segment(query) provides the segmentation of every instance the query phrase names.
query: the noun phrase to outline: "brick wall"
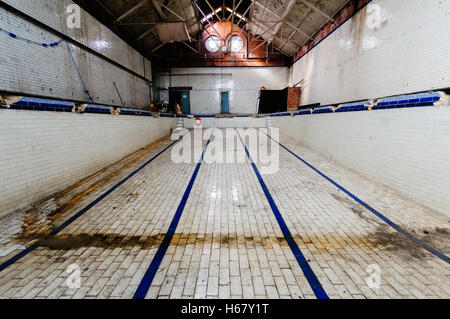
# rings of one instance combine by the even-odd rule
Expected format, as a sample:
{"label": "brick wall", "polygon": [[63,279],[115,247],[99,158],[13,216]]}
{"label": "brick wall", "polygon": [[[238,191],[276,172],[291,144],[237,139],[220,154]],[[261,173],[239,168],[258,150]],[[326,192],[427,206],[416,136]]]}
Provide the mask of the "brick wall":
{"label": "brick wall", "polygon": [[273,118],[273,127],[280,127],[280,134],[287,135],[309,147],[345,165],[358,171],[374,180],[385,184],[397,190],[416,201],[443,212],[450,216],[450,107],[428,107],[428,108],[389,110],[366,112],[337,113],[278,118]]}
{"label": "brick wall", "polygon": [[21,208],[63,189],[71,185],[108,165],[169,134],[171,129],[176,123],[176,119],[140,117],[136,116],[120,116],[89,114],[81,115],[69,113],[44,112],[13,110],[0,110],[0,216]]}
{"label": "brick wall", "polygon": [[[211,36],[217,36],[224,39],[229,38],[232,27],[232,22],[218,22],[214,24],[214,28],[206,23],[204,31],[196,35],[192,44],[199,53],[194,52],[189,48],[182,45],[174,51],[173,46],[165,46],[158,50],[158,55],[172,58],[171,65],[174,67],[218,67],[249,66],[253,67],[270,66],[286,66],[290,65],[291,59],[274,48],[271,44],[263,43],[264,39],[259,39],[250,33],[238,27],[233,31],[233,35],[239,35],[243,41],[243,48],[238,52],[230,52],[222,53],[221,50],[214,53],[207,51],[205,44],[206,40]],[[229,43],[222,41],[221,45],[229,46]]]}
{"label": "brick wall", "polygon": [[299,87],[289,87],[288,90],[288,109],[292,110],[296,110],[299,105],[300,107],[301,92],[301,88]]}

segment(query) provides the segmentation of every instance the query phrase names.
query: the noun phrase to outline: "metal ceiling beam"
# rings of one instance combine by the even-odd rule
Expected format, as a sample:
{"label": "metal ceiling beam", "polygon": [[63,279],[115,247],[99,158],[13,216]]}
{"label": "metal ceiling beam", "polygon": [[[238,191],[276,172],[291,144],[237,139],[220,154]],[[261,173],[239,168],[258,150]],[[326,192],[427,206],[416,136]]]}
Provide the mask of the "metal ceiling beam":
{"label": "metal ceiling beam", "polygon": [[198,10],[196,10],[196,8],[194,4],[195,4],[195,1],[191,1],[191,6],[194,13],[195,18],[197,23],[198,23],[199,28],[199,32],[201,32],[202,28],[202,25]]}
{"label": "metal ceiling beam", "polygon": [[218,19],[220,22],[221,20],[221,19],[218,15],[216,11],[217,10],[213,8],[211,4],[210,4],[208,0],[205,0],[205,1],[214,14]]}
{"label": "metal ceiling beam", "polygon": [[[316,35],[330,20],[326,20],[313,34],[314,35]],[[344,4],[332,15],[334,16],[344,8],[348,3],[349,2],[344,2]],[[296,50],[296,52],[300,50],[302,46],[306,44],[307,41],[304,41]],[[332,20],[335,21],[335,19]]]}
{"label": "metal ceiling beam", "polygon": [[148,1],[149,0],[144,0],[135,6],[119,17],[114,21],[115,24],[119,22],[132,14],[147,3]]}
{"label": "metal ceiling beam", "polygon": [[[275,47],[277,46],[272,45],[272,47],[284,54],[288,56],[290,56],[292,55],[288,53],[279,48]],[[251,50],[248,54],[251,54],[252,53],[261,46],[267,42],[269,41],[266,40],[264,41],[255,48]],[[280,41],[281,41],[281,39],[277,37],[273,37],[276,39]],[[269,42],[268,44],[270,44]]]}
{"label": "metal ceiling beam", "polygon": [[[259,22],[257,26],[252,20],[248,20],[247,22],[241,30],[238,35],[240,36],[244,29],[251,23],[257,27],[258,28],[262,27],[261,26],[261,21],[264,21],[262,20],[258,20]],[[255,2],[252,2],[248,9],[247,10],[248,10],[254,6],[255,4]],[[274,10],[275,13],[283,7],[281,6]],[[244,17],[247,13],[247,11],[246,11],[244,15]],[[276,23],[277,23],[281,21],[277,20]],[[266,27],[268,26],[264,25],[262,26]],[[239,20],[238,25],[240,22]]]}
{"label": "metal ceiling beam", "polygon": [[244,0],[240,0],[238,4],[235,7],[235,0],[233,0],[233,6],[231,14],[229,16],[226,21],[228,22],[232,16],[233,18],[233,23],[234,21],[234,17],[237,11],[237,10],[243,1]]}
{"label": "metal ceiling beam", "polygon": [[[281,17],[281,21],[277,24],[275,28],[271,33],[272,39],[271,37],[270,42],[272,42],[274,37],[278,32],[284,23],[286,18],[291,11],[296,1],[297,0],[290,0],[283,13]],[[262,38],[265,33],[258,35]],[[259,47],[258,45],[258,47],[251,51],[250,53],[251,53]]]}
{"label": "metal ceiling beam", "polygon": [[106,12],[113,17],[115,16],[107,6],[100,0],[94,0],[104,9],[105,9]]}
{"label": "metal ceiling beam", "polygon": [[190,32],[191,26],[187,25],[189,24],[189,18],[185,8],[182,3],[181,0],[177,0],[181,10],[182,10],[185,17],[186,23],[188,30],[189,34]]}
{"label": "metal ceiling beam", "polygon": [[[272,47],[284,54],[288,56],[292,56],[293,55],[284,51],[280,48],[275,47],[277,46],[272,45]],[[281,42],[283,42],[283,40],[277,36],[274,36],[273,38]],[[261,44],[259,45],[261,45],[267,42],[267,40],[266,40]],[[252,52],[254,51],[253,49]]]}
{"label": "metal ceiling beam", "polygon": [[[275,35],[274,34],[273,38],[283,43],[287,43],[285,44],[291,45],[292,43],[284,41],[284,40]],[[249,23],[254,25],[255,26],[257,25],[254,22],[250,21],[249,22]],[[282,51],[285,55],[286,53],[281,50],[283,49],[277,48],[280,50],[278,51]],[[268,26],[264,24],[261,25],[267,28]],[[286,54],[289,55],[290,57],[290,54]],[[258,26],[256,27],[261,27],[259,26]]]}
{"label": "metal ceiling beam", "polygon": [[279,48],[277,48],[277,47],[273,45],[272,47],[276,50],[287,56],[292,56],[292,54],[286,52]]}
{"label": "metal ceiling beam", "polygon": [[[237,24],[234,24],[230,34],[231,36],[237,27],[241,22],[250,10],[253,8],[254,4],[253,2],[252,2],[245,11],[243,15],[240,18]],[[239,36],[247,25],[248,23],[248,21],[247,20],[247,22],[243,28],[241,28],[241,31],[239,32]]]}
{"label": "metal ceiling beam", "polygon": [[[293,29],[295,30],[291,30],[293,31],[289,34],[288,39],[289,40],[296,34],[297,30]],[[309,14],[310,10],[302,21],[298,26],[299,27],[301,26],[306,18]]]}
{"label": "metal ceiling beam", "polygon": [[155,48],[150,52],[153,53],[165,45],[167,43],[162,43],[160,44]]}
{"label": "metal ceiling beam", "polygon": [[184,41],[181,42],[193,51],[198,54],[200,54],[200,52]]}
{"label": "metal ceiling beam", "polygon": [[[115,21],[116,18],[115,16],[108,7],[104,4],[102,0],[95,0],[95,2],[99,4]],[[135,47],[132,45],[139,40],[143,38],[153,31],[156,27],[157,26],[153,26],[150,30],[146,32],[142,35],[136,40],[134,41],[130,40],[126,41],[131,47]],[[114,30],[114,28],[118,26],[111,23],[112,30]],[[146,53],[142,53],[142,52],[140,53],[144,56],[146,56],[150,59],[147,55]],[[132,38],[131,35],[128,35],[127,38],[130,39]]]}
{"label": "metal ceiling beam", "polygon": [[159,1],[153,0],[157,3],[162,7],[166,8],[167,10],[181,20],[184,20],[184,18],[182,17],[177,13],[171,9],[167,6],[163,4],[158,2]]}
{"label": "metal ceiling beam", "polygon": [[140,35],[136,40],[137,41],[138,41],[144,38],[149,34],[155,30],[156,29],[156,25],[154,26]]}
{"label": "metal ceiling beam", "polygon": [[117,26],[125,26],[129,25],[127,26],[136,25],[154,25],[158,23],[159,22],[124,22],[122,23],[118,23]]}
{"label": "metal ceiling beam", "polygon": [[258,19],[252,19],[251,21],[255,22],[253,23],[258,22],[274,23],[279,23],[283,21],[276,19],[278,20],[274,20]]}
{"label": "metal ceiling beam", "polygon": [[249,52],[248,51],[248,55],[249,55],[255,51],[260,47],[266,43],[267,42],[269,41],[267,40],[265,40],[256,47]]}
{"label": "metal ceiling beam", "polygon": [[[287,39],[288,43],[290,41],[297,32],[298,31],[294,29],[289,35]],[[310,8],[310,9],[307,13],[303,18],[303,19],[298,26],[299,27],[303,24],[305,20],[309,15],[313,9]],[[281,48],[282,49],[284,48],[285,44],[283,44]],[[306,39],[305,43],[307,41]],[[312,35],[311,36],[312,38]]]}
{"label": "metal ceiling beam", "polygon": [[152,0],[152,2],[155,8],[160,16],[163,20],[167,20],[167,17],[162,10],[161,6],[158,1],[154,0]]}
{"label": "metal ceiling beam", "polygon": [[[312,38],[306,33],[290,22],[286,19],[284,19],[284,23],[285,23],[295,29],[299,32],[303,34],[307,37],[312,40]],[[270,14],[276,17],[281,20],[282,17],[274,12],[275,11],[268,11],[269,13]],[[259,6],[263,8],[265,8],[265,6],[260,3],[259,2],[255,0],[250,0],[254,3]]]}
{"label": "metal ceiling beam", "polygon": [[306,0],[299,0],[307,6],[316,11],[320,14],[327,18],[328,20],[329,21],[333,21],[334,23],[334,18],[330,16],[315,6],[310,3]]}
{"label": "metal ceiling beam", "polygon": [[[257,36],[263,38],[263,34],[264,35],[270,31],[275,27],[280,24],[278,23],[280,22],[275,22],[277,23],[270,25],[272,26],[267,27],[266,25],[266,29],[262,32]],[[271,33],[271,35],[272,37],[276,35],[276,33]],[[268,41],[267,39],[266,41]]]}
{"label": "metal ceiling beam", "polygon": [[[249,54],[253,53],[253,52],[266,43],[267,43],[273,39],[275,35],[274,33],[271,33],[271,39],[269,39],[265,40],[249,52],[247,53]],[[277,25],[279,25],[279,22],[274,23],[276,24],[271,25],[271,26],[266,28],[266,30],[262,33],[257,36],[262,38],[264,37],[262,36],[271,30]]]}
{"label": "metal ceiling beam", "polygon": [[[231,11],[232,11],[230,15],[229,16],[226,21],[228,22],[231,15],[232,19],[231,26],[231,31],[232,29],[234,24],[235,12],[236,11],[235,6],[236,5],[235,0],[233,0],[232,8]],[[227,9],[228,11],[228,8]]]}
{"label": "metal ceiling beam", "polygon": [[284,23],[286,18],[291,11],[293,7],[294,3],[295,5],[296,0],[290,0],[290,1],[287,6],[285,11],[283,13],[281,17],[281,21],[277,26],[274,31],[273,34],[277,34],[279,30],[282,26]]}
{"label": "metal ceiling beam", "polygon": [[222,40],[224,40],[220,35],[214,26],[206,16],[199,6],[195,0],[195,5],[199,11],[207,21],[208,23],[213,29],[216,33],[217,36]]}

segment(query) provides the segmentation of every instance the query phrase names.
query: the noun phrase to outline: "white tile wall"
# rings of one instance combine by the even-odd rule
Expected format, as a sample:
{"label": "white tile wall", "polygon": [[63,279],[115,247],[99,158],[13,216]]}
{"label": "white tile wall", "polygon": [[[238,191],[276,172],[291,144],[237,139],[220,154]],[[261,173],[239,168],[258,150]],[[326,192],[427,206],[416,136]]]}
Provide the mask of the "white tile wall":
{"label": "white tile wall", "polygon": [[9,110],[0,110],[0,216],[4,215],[63,189],[102,168],[169,134],[171,129],[176,123],[176,119],[164,118],[159,119],[147,117],[88,114],[83,115],[64,113]]}
{"label": "white tile wall", "polygon": [[151,70],[147,69],[148,65],[143,64],[150,62],[128,45],[110,30],[81,8],[81,28],[68,28],[67,21],[70,15],[67,11],[67,7],[75,3],[70,0],[35,0],[31,1],[17,0],[2,0],[6,3],[50,27],[68,36],[74,40],[86,46],[137,73],[151,80]]}
{"label": "white tile wall", "polygon": [[[198,114],[216,114],[221,112],[221,101],[220,94],[221,90],[229,90],[229,105],[231,113],[257,113],[257,105],[260,88],[264,86],[269,89],[285,89],[289,84],[289,67],[227,67],[223,68],[215,67],[207,68],[173,68],[171,71],[172,75],[169,79],[169,73],[162,74],[160,80],[160,85],[162,88],[177,87],[192,87],[190,94],[191,113]],[[161,99],[168,99],[168,91],[161,91]]]}
{"label": "white tile wall", "polygon": [[[202,118],[202,127],[205,128],[262,128],[267,126],[266,118]],[[190,129],[194,129],[194,119],[184,119],[184,128]]]}
{"label": "white tile wall", "polygon": [[[13,92],[30,95],[89,102],[88,98],[65,43],[57,47],[44,47],[24,41],[12,38],[2,31],[0,33],[0,91]],[[77,65],[91,95],[96,103],[111,104],[121,106],[121,102],[113,83],[115,82],[126,106],[140,108],[150,105],[150,88],[147,82],[126,70],[116,66],[99,57],[71,44],[70,46]],[[0,7],[0,27],[21,37],[43,43],[52,43],[61,39],[57,36],[42,29]],[[39,1],[19,2],[28,8],[32,3],[36,6],[40,3],[42,7],[36,7],[35,10],[55,10],[59,8],[56,4],[45,6]],[[102,36],[102,28],[97,21],[95,25],[83,25],[82,30],[89,30],[89,34]],[[124,57],[136,55],[129,48],[112,46],[111,50]],[[144,71],[143,57],[139,58],[141,65],[133,69]],[[146,61],[145,65],[146,73],[151,74],[150,62]],[[121,61],[126,66],[130,66],[127,61]],[[45,15],[37,18],[45,19]]]}
{"label": "white tile wall", "polygon": [[[409,1],[373,0],[370,5],[357,14],[301,59],[292,68],[292,84],[305,79],[302,95],[302,104],[320,103],[324,105],[345,102],[445,88],[450,87],[450,41],[448,41],[448,31],[450,27],[450,1],[434,0],[413,0]],[[381,11],[380,28],[371,28],[371,23],[375,20],[378,7]]]}
{"label": "white tile wall", "polygon": [[450,216],[450,107],[427,107],[429,108],[406,109],[312,115],[304,116],[276,118],[272,119],[274,127],[279,127],[281,135],[287,135],[315,150],[349,167],[353,168],[376,181],[386,184],[418,202],[438,210]]}

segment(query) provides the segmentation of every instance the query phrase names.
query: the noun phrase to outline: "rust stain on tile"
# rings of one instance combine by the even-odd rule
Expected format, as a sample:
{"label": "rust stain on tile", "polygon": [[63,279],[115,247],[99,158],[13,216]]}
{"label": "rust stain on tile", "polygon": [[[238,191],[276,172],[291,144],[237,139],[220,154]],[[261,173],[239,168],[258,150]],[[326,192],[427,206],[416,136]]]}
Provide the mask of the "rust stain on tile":
{"label": "rust stain on tile", "polygon": [[44,247],[53,250],[72,250],[87,247],[115,248],[136,247],[141,247],[143,250],[157,246],[162,242],[164,235],[160,234],[153,236],[135,236],[111,234],[106,235],[102,234],[79,234],[73,235],[71,234],[63,235],[48,236],[44,235],[32,235],[22,239],[35,242],[33,243],[39,247]]}
{"label": "rust stain on tile", "polygon": [[[167,138],[167,136],[141,149],[119,161],[106,167],[62,191],[53,195],[48,198],[33,205],[33,208],[24,213],[20,237],[26,238],[34,234],[40,234],[47,235],[55,228],[54,224],[56,220],[85,199],[91,194],[104,186],[120,174],[128,169],[161,145]],[[46,209],[45,207],[49,201],[53,201],[53,207]],[[69,194],[82,187],[84,188],[72,195]],[[115,166],[119,167],[113,170],[109,173],[105,174]],[[130,197],[135,197],[137,194],[130,194]]]}
{"label": "rust stain on tile", "polygon": [[[298,243],[301,249],[305,247],[313,251],[315,250],[321,253],[348,253],[343,249],[347,247],[361,249],[366,251],[375,250],[384,250],[396,252],[407,258],[413,259],[426,257],[428,253],[413,242],[400,234],[385,227],[380,226],[375,232],[364,236],[356,236],[352,235],[347,238],[336,239],[328,236],[318,237],[312,237],[297,235],[293,235],[294,240]],[[22,236],[18,240],[30,241],[40,247],[44,247],[53,250],[70,250],[85,247],[119,248],[136,247],[143,249],[149,249],[160,245],[165,235],[161,233],[155,235],[143,236],[112,234],[67,234],[52,236],[41,234],[33,234],[26,237]],[[175,233],[170,244],[179,246],[194,245],[210,245],[214,244],[234,248],[244,245],[248,247],[263,247],[267,249],[290,248],[284,237],[270,236],[258,236],[226,235],[214,236],[210,234],[185,234]],[[437,228],[436,229],[420,230],[423,236],[419,236],[417,231],[412,233],[423,241],[444,251],[448,250],[449,238],[449,230]]]}

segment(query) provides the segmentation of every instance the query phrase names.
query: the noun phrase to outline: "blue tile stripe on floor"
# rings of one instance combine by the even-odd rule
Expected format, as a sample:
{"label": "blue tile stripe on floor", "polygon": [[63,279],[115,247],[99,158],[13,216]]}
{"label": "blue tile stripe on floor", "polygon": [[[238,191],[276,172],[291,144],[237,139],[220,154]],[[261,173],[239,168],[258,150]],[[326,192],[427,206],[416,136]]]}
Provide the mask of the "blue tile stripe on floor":
{"label": "blue tile stripe on floor", "polygon": [[148,291],[152,283],[161,263],[170,245],[170,243],[173,237],[191,192],[199,171],[204,158],[204,156],[212,137],[213,131],[204,148],[200,159],[196,166],[196,167],[174,216],[168,230],[165,235],[152,261],[140,283],[132,299],[145,299]]}
{"label": "blue tile stripe on floor", "polygon": [[311,268],[308,262],[295,241],[271,195],[249,152],[247,148],[238,131],[236,131],[241,142],[245,150],[246,154],[250,161],[253,169],[257,177],[265,195],[274,214],[285,239],[289,246],[304,274],[307,280],[315,295],[319,299],[330,299],[326,293],[317,277]]}
{"label": "blue tile stripe on floor", "polygon": [[389,219],[365,202],[336,182],[326,175],[309,163],[282,144],[274,139],[268,134],[264,133],[264,134],[277,143],[283,148],[310,168],[350,197],[372,213],[381,219],[387,224],[393,228],[401,234],[415,243],[435,256],[439,258],[447,263],[450,263],[450,258],[444,254],[433,248],[427,244],[406,231],[398,225]]}
{"label": "blue tile stripe on floor", "polygon": [[[66,221],[58,227],[53,230],[50,234],[50,236],[56,235],[85,213],[123,184],[157,158],[174,145],[180,141],[184,137],[180,137],[179,139],[173,142],[166,147],[153,157],[115,185],[105,192],[100,196]],[[38,248],[38,245],[34,244],[29,246],[6,261],[0,265],[0,272],[7,268],[31,252]]]}

